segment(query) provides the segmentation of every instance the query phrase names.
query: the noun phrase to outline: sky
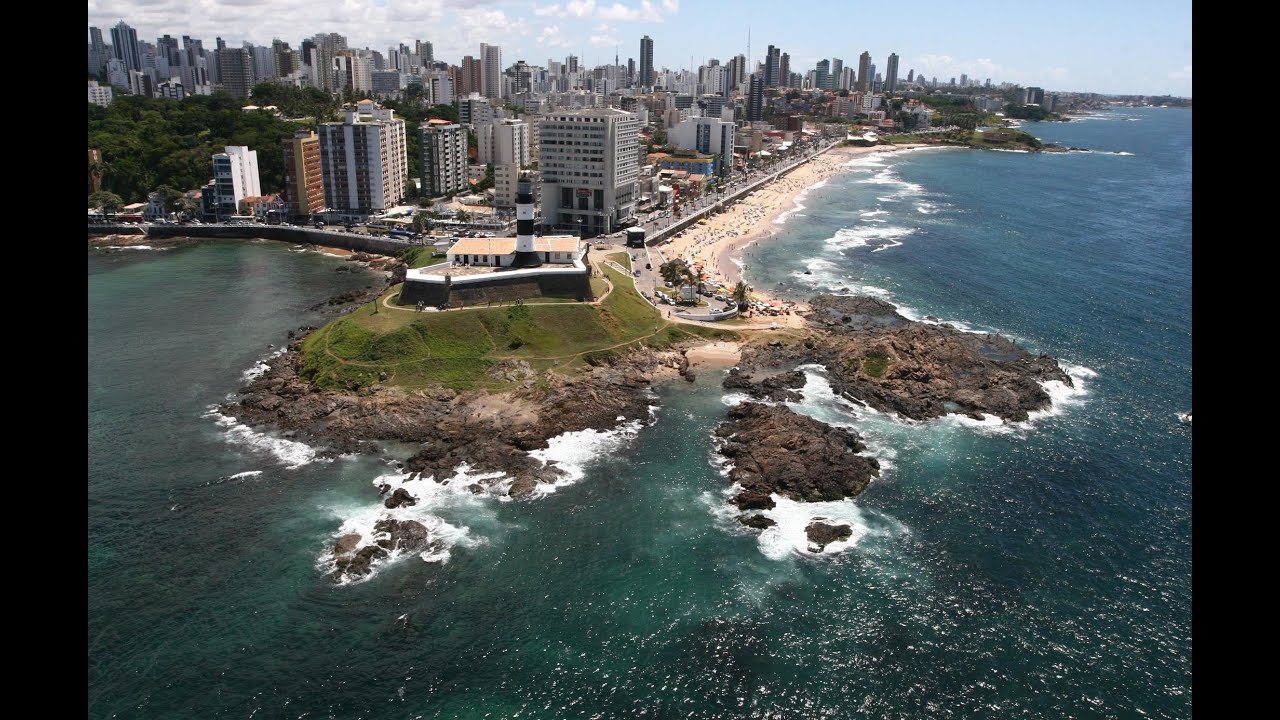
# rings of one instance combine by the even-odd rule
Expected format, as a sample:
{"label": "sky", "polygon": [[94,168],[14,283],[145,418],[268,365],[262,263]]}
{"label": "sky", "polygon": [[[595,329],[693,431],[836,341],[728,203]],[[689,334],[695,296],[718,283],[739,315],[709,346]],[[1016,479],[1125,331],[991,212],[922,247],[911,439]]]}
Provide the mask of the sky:
{"label": "sky", "polygon": [[859,54],[867,50],[882,75],[890,52],[899,54],[900,78],[911,69],[944,82],[963,73],[979,80],[1005,81],[1057,91],[1191,96],[1191,2],[1187,0],[1077,0],[1067,3],[985,0],[914,0],[898,3],[853,3],[846,0],[819,0],[793,5],[775,0],[320,0],[88,0],[88,25],[100,27],[110,43],[109,29],[122,19],[149,43],[163,35],[198,37],[211,50],[217,35],[234,47],[247,40],[266,46],[276,37],[298,49],[303,38],[332,31],[347,36],[349,47],[368,47],[386,53],[387,47],[418,39],[433,42],[435,59],[457,64],[464,55],[479,56],[480,42],[501,46],[504,66],[521,59],[536,66],[574,54],[588,67],[611,62],[616,51],[622,64],[638,56],[641,36],[653,38],[655,67],[676,70],[748,53],[761,62],[770,43],[790,54],[792,72],[806,73],[821,58],[839,58],[856,69]]}

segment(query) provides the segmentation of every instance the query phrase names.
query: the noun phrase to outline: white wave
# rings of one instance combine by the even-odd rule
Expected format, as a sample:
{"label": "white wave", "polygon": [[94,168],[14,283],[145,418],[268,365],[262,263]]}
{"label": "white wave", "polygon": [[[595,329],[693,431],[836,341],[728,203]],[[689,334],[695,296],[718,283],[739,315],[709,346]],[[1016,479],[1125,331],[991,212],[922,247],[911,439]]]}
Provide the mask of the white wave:
{"label": "white wave", "polygon": [[1106,153],[1109,154],[1123,156],[1134,156],[1134,153],[1126,151],[1117,151],[1115,152]]}
{"label": "white wave", "polygon": [[242,373],[242,381],[247,383],[259,377],[269,370],[269,361],[283,354],[287,351],[287,345],[274,351],[258,361],[247,370]]}
{"label": "white wave", "polygon": [[317,450],[303,443],[256,431],[246,425],[239,423],[236,418],[222,414],[215,406],[211,406],[210,411],[204,416],[214,418],[217,425],[226,428],[224,435],[229,442],[248,447],[256,451],[268,453],[284,464],[287,469],[295,469],[315,461],[328,462],[332,460],[317,457]]}
{"label": "white wave", "polygon": [[888,244],[882,245],[873,249],[872,252],[877,252],[882,251],[889,248],[901,246],[903,243],[895,240],[891,240]]}
{"label": "white wave", "polygon": [[129,246],[105,246],[104,249],[119,250],[165,250],[169,248],[158,248],[147,245],[133,245]]}
{"label": "white wave", "polygon": [[1087,367],[1060,361],[1059,364],[1072,380],[1071,387],[1060,381],[1049,381],[1040,383],[1051,398],[1051,405],[1045,409],[1028,413],[1028,422],[1033,423],[1044,418],[1060,415],[1072,407],[1082,404],[1089,393],[1088,382],[1097,377],[1097,372]]}
{"label": "white wave", "polygon": [[[333,546],[338,538],[352,534],[360,536],[356,548],[372,544],[379,538],[374,526],[381,520],[417,521],[427,529],[429,546],[414,553],[396,549],[383,558],[372,560],[370,573],[362,578],[344,580],[341,584],[352,584],[369,580],[382,568],[403,558],[416,555],[425,562],[446,563],[451,557],[451,549],[455,547],[474,547],[485,542],[483,538],[473,536],[469,527],[448,522],[440,515],[442,511],[475,511],[483,509],[483,497],[472,494],[468,487],[480,480],[496,477],[502,473],[472,474],[464,464],[456,469],[454,476],[441,483],[422,477],[409,481],[410,474],[395,473],[378,476],[371,483],[376,487],[391,486],[386,492],[378,496],[375,502],[353,506],[331,507],[330,511],[342,521],[337,531],[326,539],[324,549],[318,558],[316,567],[321,573],[330,574],[335,568]],[[383,501],[400,487],[416,498],[417,504],[390,509],[384,507]]]}
{"label": "white wave", "polygon": [[259,470],[252,470],[234,474],[228,477],[229,480],[233,480],[246,477],[250,477],[257,476],[263,474],[263,471]]}
{"label": "white wave", "polygon": [[934,214],[938,212],[937,206],[929,203],[921,203],[916,206],[917,213],[926,214]]}
{"label": "white wave", "polygon": [[547,464],[552,464],[566,473],[553,483],[539,483],[534,491],[534,498],[550,493],[581,480],[585,475],[585,467],[598,458],[610,454],[635,438],[644,425],[638,419],[607,431],[598,431],[591,429],[567,433],[548,439],[548,448],[528,452],[530,456]]}
{"label": "white wave", "polygon": [[1020,153],[1029,153],[1029,150],[1021,149],[997,148],[988,148],[997,152]]}
{"label": "white wave", "polygon": [[781,213],[773,220],[773,224],[782,225],[793,215],[797,215],[808,207],[803,203],[811,191],[825,186],[829,180],[825,178],[801,190],[793,199],[794,207]]}
{"label": "white wave", "polygon": [[876,209],[878,210],[864,211],[860,212],[860,217],[865,218],[871,218],[890,214],[890,212],[886,210]]}
{"label": "white wave", "polygon": [[876,226],[863,225],[853,228],[840,228],[835,235],[824,241],[826,245],[834,249],[846,249],[864,246],[871,244],[886,244],[915,233],[916,229],[897,226]]}

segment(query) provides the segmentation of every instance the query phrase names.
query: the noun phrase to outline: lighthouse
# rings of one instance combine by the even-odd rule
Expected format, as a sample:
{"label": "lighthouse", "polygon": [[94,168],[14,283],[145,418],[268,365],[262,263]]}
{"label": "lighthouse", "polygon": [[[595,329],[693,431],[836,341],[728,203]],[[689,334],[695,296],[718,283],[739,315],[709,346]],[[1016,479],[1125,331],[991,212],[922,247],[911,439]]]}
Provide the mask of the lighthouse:
{"label": "lighthouse", "polygon": [[516,208],[517,230],[515,254],[511,267],[527,268],[540,266],[543,262],[536,249],[534,233],[534,203],[532,179],[527,171],[521,171],[517,180]]}

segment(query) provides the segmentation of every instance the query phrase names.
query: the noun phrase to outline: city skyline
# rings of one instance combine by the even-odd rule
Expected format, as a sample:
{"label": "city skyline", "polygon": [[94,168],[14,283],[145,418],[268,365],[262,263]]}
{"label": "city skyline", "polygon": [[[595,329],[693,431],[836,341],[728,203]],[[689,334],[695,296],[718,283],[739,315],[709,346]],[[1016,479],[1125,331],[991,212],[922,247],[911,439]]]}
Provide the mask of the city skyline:
{"label": "city skyline", "polygon": [[[246,41],[265,46],[275,37],[292,43],[319,33],[335,32],[347,36],[349,46],[379,49],[416,39],[434,42],[436,59],[459,65],[464,55],[477,55],[481,42],[501,47],[505,66],[520,60],[537,65],[572,54],[581,56],[586,67],[612,63],[616,47],[621,63],[637,57],[641,36],[653,37],[655,71],[689,69],[716,57],[722,64],[747,50],[749,30],[752,60],[764,63],[769,44],[789,53],[792,72],[814,67],[819,60],[841,58],[846,62],[869,50],[874,64],[883,69],[890,53],[899,55],[900,78],[910,71],[945,82],[964,73],[976,81],[1010,82],[1066,91],[1191,96],[1191,3],[1134,2],[1121,5],[1090,1],[1070,7],[1026,7],[1000,1],[962,8],[929,0],[904,9],[861,8],[847,26],[831,22],[777,22],[772,6],[753,0],[733,4],[732,27],[724,21],[724,5],[681,3],[677,0],[524,2],[513,0],[351,0],[345,3],[231,0],[220,6],[235,11],[236,20],[221,20],[207,13],[191,15],[189,4],[168,0],[116,0],[89,3],[88,24],[105,32],[122,20],[135,30],[140,41],[153,42],[163,34],[199,36],[209,48],[219,36],[232,48]],[[847,12],[840,3],[816,2],[808,6],[817,20]],[[718,29],[710,43],[705,41],[707,26]]]}

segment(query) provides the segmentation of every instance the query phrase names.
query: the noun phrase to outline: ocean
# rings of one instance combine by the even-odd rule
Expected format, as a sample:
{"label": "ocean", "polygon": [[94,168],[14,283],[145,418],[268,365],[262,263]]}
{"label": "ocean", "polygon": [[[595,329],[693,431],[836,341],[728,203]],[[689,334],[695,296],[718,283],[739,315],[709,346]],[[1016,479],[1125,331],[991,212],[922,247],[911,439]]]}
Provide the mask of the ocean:
{"label": "ocean", "polygon": [[[1191,714],[1191,429],[1175,416],[1191,408],[1191,110],[1117,108],[1068,123],[1024,124],[1045,141],[1094,149],[1092,153],[1038,154],[930,149],[863,158],[804,197],[769,242],[749,250],[747,281],[797,300],[819,291],[865,292],[890,300],[914,317],[1007,336],[1061,360],[1076,382],[1054,389],[1055,407],[1020,425],[952,418],[920,423],[866,411],[833,396],[820,368],[811,368],[798,411],[862,432],[885,472],[854,502],[778,505],[778,526],[761,534],[738,527],[724,503],[728,487],[714,454],[713,429],[736,398],[719,387],[720,372],[657,386],[652,423],[562,437],[544,454],[573,470],[570,478],[523,503],[439,490],[403,513],[431,525],[449,540],[444,550],[389,560],[364,582],[336,586],[323,575],[335,536],[369,528],[382,511],[375,483],[396,478],[394,446],[379,456],[318,457],[313,448],[239,423],[214,411],[295,328],[333,317],[309,308],[327,297],[382,280],[368,273],[336,273],[342,261],[277,243],[218,241],[152,251],[89,252],[89,716],[95,718],[845,718],[1183,718]],[[818,556],[806,552],[802,528],[814,515],[847,520],[854,536]]]}

